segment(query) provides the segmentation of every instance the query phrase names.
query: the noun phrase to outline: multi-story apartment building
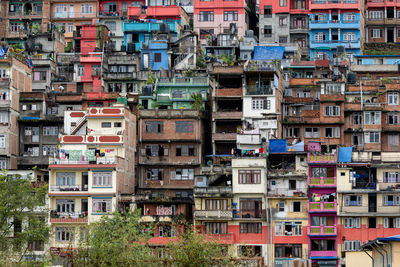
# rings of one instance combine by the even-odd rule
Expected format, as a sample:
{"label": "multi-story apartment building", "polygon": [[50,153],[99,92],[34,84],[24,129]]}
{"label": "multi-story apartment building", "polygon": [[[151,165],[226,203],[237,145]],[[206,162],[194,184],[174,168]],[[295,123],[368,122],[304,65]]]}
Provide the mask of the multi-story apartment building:
{"label": "multi-story apartment building", "polygon": [[123,107],[117,107],[105,108],[89,108],[85,111],[66,111],[64,119],[64,133],[60,138],[60,150],[59,157],[55,157],[49,167],[49,198],[50,222],[52,233],[50,240],[51,254],[61,256],[57,261],[63,262],[63,251],[76,247],[79,241],[79,237],[84,235],[87,224],[99,220],[104,215],[126,208],[124,202],[129,203],[134,191],[135,175],[136,127],[135,115]]}
{"label": "multi-story apartment building", "polygon": [[397,10],[400,6],[400,4],[395,1],[391,1],[385,0],[380,1],[366,0],[365,3],[365,43],[394,43],[398,42],[399,38],[397,26],[399,24]]}
{"label": "multi-story apartment building", "polygon": [[0,59],[0,90],[1,94],[0,105],[0,169],[17,169],[19,151],[18,134],[19,136],[18,122],[18,118],[20,114],[20,92],[32,92],[32,83],[31,79],[32,75],[32,71],[25,62],[25,58],[18,59],[17,57],[5,56]]}
{"label": "multi-story apartment building", "polygon": [[243,66],[235,66],[229,67],[215,66],[213,67],[211,81],[212,91],[212,154],[217,155],[231,155],[232,149],[236,148],[236,138],[238,131],[242,128],[243,106]]}
{"label": "multi-story apartment building", "polygon": [[307,232],[309,239],[309,257],[316,266],[328,266],[333,267],[337,266],[338,260],[339,239],[337,230],[338,221],[336,213],[336,189],[337,179],[336,175],[337,153],[321,153],[321,143],[313,142],[309,142],[307,159],[308,165],[308,194],[309,200],[307,205],[309,216],[309,222]]}
{"label": "multi-story apartment building", "polygon": [[310,59],[332,59],[336,57],[340,57],[344,54],[352,60],[352,56],[360,54],[364,39],[364,28],[363,19],[364,5],[363,1],[355,0],[341,0],[337,1],[323,0],[312,0],[309,5],[310,13],[309,30],[310,28]]}
{"label": "multi-story apartment building", "polygon": [[268,170],[267,212],[271,213],[269,224],[272,230],[272,234],[267,242],[271,248],[271,252],[268,256],[273,266],[285,266],[291,262],[306,262],[308,257],[309,242],[307,237],[308,217],[307,172],[307,157],[304,151],[304,143],[298,143],[293,152],[291,147],[286,145],[282,146],[279,144],[286,143],[286,140],[273,139],[269,141]]}
{"label": "multi-story apartment building", "polygon": [[255,6],[255,1],[247,0],[232,1],[214,0],[210,1],[194,0],[194,15],[193,20],[194,30],[199,36],[200,42],[205,45],[208,39],[212,39],[214,35],[223,35],[224,40],[232,39],[231,36],[236,34],[239,38],[244,36],[247,29],[249,29],[255,15],[250,8]]}
{"label": "multi-story apartment building", "polygon": [[195,208],[194,217],[196,227],[202,231],[209,238],[227,246],[227,251],[231,255],[239,258],[241,262],[258,266],[265,264],[268,254],[266,242],[268,233],[266,217],[266,211],[267,207],[266,198],[267,183],[266,170],[266,158],[262,156],[258,157],[240,157],[232,158],[232,164],[231,168],[225,167],[225,174],[220,173],[218,164],[214,166],[202,167],[205,169],[212,169],[212,173],[220,175],[205,177],[198,177],[195,190]]}
{"label": "multi-story apartment building", "polygon": [[49,24],[50,20],[50,0],[28,1],[21,1],[10,0],[1,2],[1,12],[2,22],[0,26],[0,37],[7,39],[8,43],[16,44],[17,42],[22,48],[23,42],[20,41],[24,39],[30,34],[42,33],[48,32],[51,28]]}
{"label": "multi-story apartment building", "polygon": [[50,0],[50,17],[52,22],[60,26],[64,30],[64,34],[66,43],[74,40],[73,32],[75,31],[77,25],[92,24],[93,19],[97,19],[98,9],[98,0],[76,1],[70,1]]}
{"label": "multi-story apartment building", "polygon": [[303,55],[308,55],[309,51],[308,49],[309,45],[309,1],[305,0],[288,0],[281,1],[265,0],[261,0],[259,4],[259,40],[261,44],[270,43],[277,43],[282,46],[286,46],[294,43],[298,43],[302,49]]}

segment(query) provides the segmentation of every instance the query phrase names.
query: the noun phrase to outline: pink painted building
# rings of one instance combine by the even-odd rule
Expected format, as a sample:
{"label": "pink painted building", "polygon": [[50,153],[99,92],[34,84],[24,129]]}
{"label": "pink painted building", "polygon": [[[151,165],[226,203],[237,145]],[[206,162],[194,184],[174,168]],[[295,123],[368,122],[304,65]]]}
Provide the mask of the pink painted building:
{"label": "pink painted building", "polygon": [[250,0],[227,1],[221,0],[194,0],[194,30],[199,34],[201,43],[206,43],[208,36],[222,34],[231,34],[233,31],[239,38],[245,35],[246,30],[248,30],[253,19],[253,15],[250,11],[250,6],[255,4]]}

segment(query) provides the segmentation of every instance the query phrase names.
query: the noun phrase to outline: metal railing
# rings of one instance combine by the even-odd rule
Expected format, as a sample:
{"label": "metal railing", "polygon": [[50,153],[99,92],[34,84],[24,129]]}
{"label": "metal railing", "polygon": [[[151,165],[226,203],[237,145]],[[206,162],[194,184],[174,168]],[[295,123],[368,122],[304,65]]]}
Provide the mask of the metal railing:
{"label": "metal railing", "polygon": [[231,194],[232,192],[232,187],[230,186],[213,186],[209,187],[195,187],[194,190],[194,194]]}
{"label": "metal railing", "polygon": [[88,186],[87,184],[85,185],[60,185],[50,186],[50,190],[51,192],[68,191],[88,191]]}

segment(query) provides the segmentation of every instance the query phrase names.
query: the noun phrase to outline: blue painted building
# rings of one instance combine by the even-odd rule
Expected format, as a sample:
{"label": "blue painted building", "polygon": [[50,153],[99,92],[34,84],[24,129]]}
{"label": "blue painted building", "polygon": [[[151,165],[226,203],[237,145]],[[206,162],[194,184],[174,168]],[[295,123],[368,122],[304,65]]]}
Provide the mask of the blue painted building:
{"label": "blue painted building", "polygon": [[339,46],[343,46],[345,49],[345,53],[352,61],[354,55],[360,55],[361,47],[364,36],[360,21],[360,5],[358,0],[339,0],[333,1],[320,0],[316,1],[311,1],[310,8],[310,21],[309,25],[310,31],[310,60],[321,59],[328,59],[332,60],[340,53],[336,50]]}
{"label": "blue painted building", "polygon": [[149,70],[149,69],[158,71],[162,69],[167,70],[169,65],[168,52],[168,45],[167,40],[151,40],[147,42],[149,43],[141,42],[140,45],[141,45],[140,50],[141,56],[140,69],[143,70]]}
{"label": "blue painted building", "polygon": [[178,28],[181,20],[170,20],[166,21],[152,20],[142,22],[140,21],[128,21],[123,23],[123,27],[124,39],[123,43],[126,47],[127,51],[133,46],[135,50],[131,52],[136,52],[140,51],[141,45],[142,43],[149,44],[149,41],[153,39],[154,32],[161,33],[169,34],[170,37],[178,37]]}

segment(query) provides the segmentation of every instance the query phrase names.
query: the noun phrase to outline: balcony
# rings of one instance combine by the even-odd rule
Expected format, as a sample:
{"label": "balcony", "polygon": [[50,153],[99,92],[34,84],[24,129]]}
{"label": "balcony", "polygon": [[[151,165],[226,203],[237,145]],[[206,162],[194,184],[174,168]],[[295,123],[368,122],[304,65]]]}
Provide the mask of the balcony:
{"label": "balcony", "polygon": [[359,0],[311,0],[310,7],[310,9],[353,9],[360,10],[360,7]]}
{"label": "balcony", "polygon": [[59,159],[57,158],[50,158],[49,164],[49,168],[52,169],[79,168],[78,169],[86,168],[90,169],[91,168],[115,168],[115,167],[117,163],[117,158],[115,157],[101,157],[99,158],[95,158],[97,159],[92,161],[80,160]]}
{"label": "balcony", "polygon": [[308,25],[302,25],[300,26],[291,24],[290,27],[290,33],[294,34],[298,34],[307,33],[309,32],[309,28]]}
{"label": "balcony", "polygon": [[317,48],[324,47],[332,49],[336,49],[337,46],[343,46],[347,49],[359,49],[360,47],[360,41],[358,40],[349,41],[341,40],[311,40],[310,44],[310,48],[313,49]]}
{"label": "balcony", "polygon": [[88,185],[87,184],[83,185],[61,185],[50,186],[50,192],[66,192],[64,191],[73,192],[88,191]]}
{"label": "balcony", "polygon": [[336,185],[336,177],[321,177],[319,178],[312,177],[308,178],[308,183],[310,186],[323,187],[335,187]]}
{"label": "balcony", "polygon": [[285,197],[292,198],[303,197],[307,197],[307,188],[297,188],[293,190],[290,190],[286,188],[268,188],[268,193],[267,191],[268,197],[284,198]]}
{"label": "balcony", "polygon": [[260,145],[261,143],[261,135],[259,134],[237,134],[236,137],[236,141],[238,145],[244,144],[251,145]]}
{"label": "balcony", "polygon": [[233,216],[232,210],[196,210],[194,213],[194,218],[197,220],[230,220],[234,217]]}
{"label": "balcony", "polygon": [[250,61],[246,64],[245,64],[244,68],[246,72],[275,72],[276,68],[276,65],[272,63],[265,61],[261,61],[254,60]]}
{"label": "balcony", "polygon": [[312,212],[336,212],[336,200],[333,202],[313,202],[307,201],[307,209],[309,213]]}
{"label": "balcony", "polygon": [[212,139],[215,141],[236,141],[236,137],[237,133],[228,133],[223,132],[219,133],[212,133]]}
{"label": "balcony", "polygon": [[50,212],[50,223],[87,223],[88,221],[87,217],[88,213],[87,211],[85,212],[69,212],[71,213],[65,212],[58,212],[54,210]]}
{"label": "balcony", "polygon": [[96,17],[98,13],[94,12],[90,13],[72,12],[66,12],[60,13],[56,12],[52,12],[51,14],[51,18],[54,19],[80,19],[78,20],[85,19],[91,19]]}
{"label": "balcony", "polygon": [[246,86],[246,95],[274,95],[274,94],[273,90],[271,86],[261,86],[250,85]]}
{"label": "balcony", "polygon": [[266,210],[257,210],[259,211],[253,210],[246,211],[244,210],[233,210],[233,214],[235,219],[255,220],[265,219],[266,217]]}
{"label": "balcony", "polygon": [[63,144],[122,144],[124,143],[123,136],[121,135],[88,135],[84,136],[66,135],[62,135],[60,143]]}
{"label": "balcony", "polygon": [[309,25],[310,29],[329,29],[327,28],[336,29],[359,29],[360,27],[360,21],[358,20],[327,20],[319,21],[311,20]]}
{"label": "balcony", "polygon": [[314,154],[308,153],[307,158],[308,163],[311,164],[334,164],[337,162],[337,158],[336,154],[322,154],[324,155],[318,154]]}
{"label": "balcony", "polygon": [[222,196],[228,197],[232,197],[232,187],[230,186],[212,186],[208,187],[195,187],[193,192],[195,197],[208,197],[215,196],[224,197]]}
{"label": "balcony", "polygon": [[119,80],[136,79],[136,72],[108,72],[104,73],[104,80]]}
{"label": "balcony", "polygon": [[314,226],[308,225],[307,230],[307,234],[310,236],[336,236],[337,234],[337,229],[336,225],[332,226],[321,225],[319,226]]}

